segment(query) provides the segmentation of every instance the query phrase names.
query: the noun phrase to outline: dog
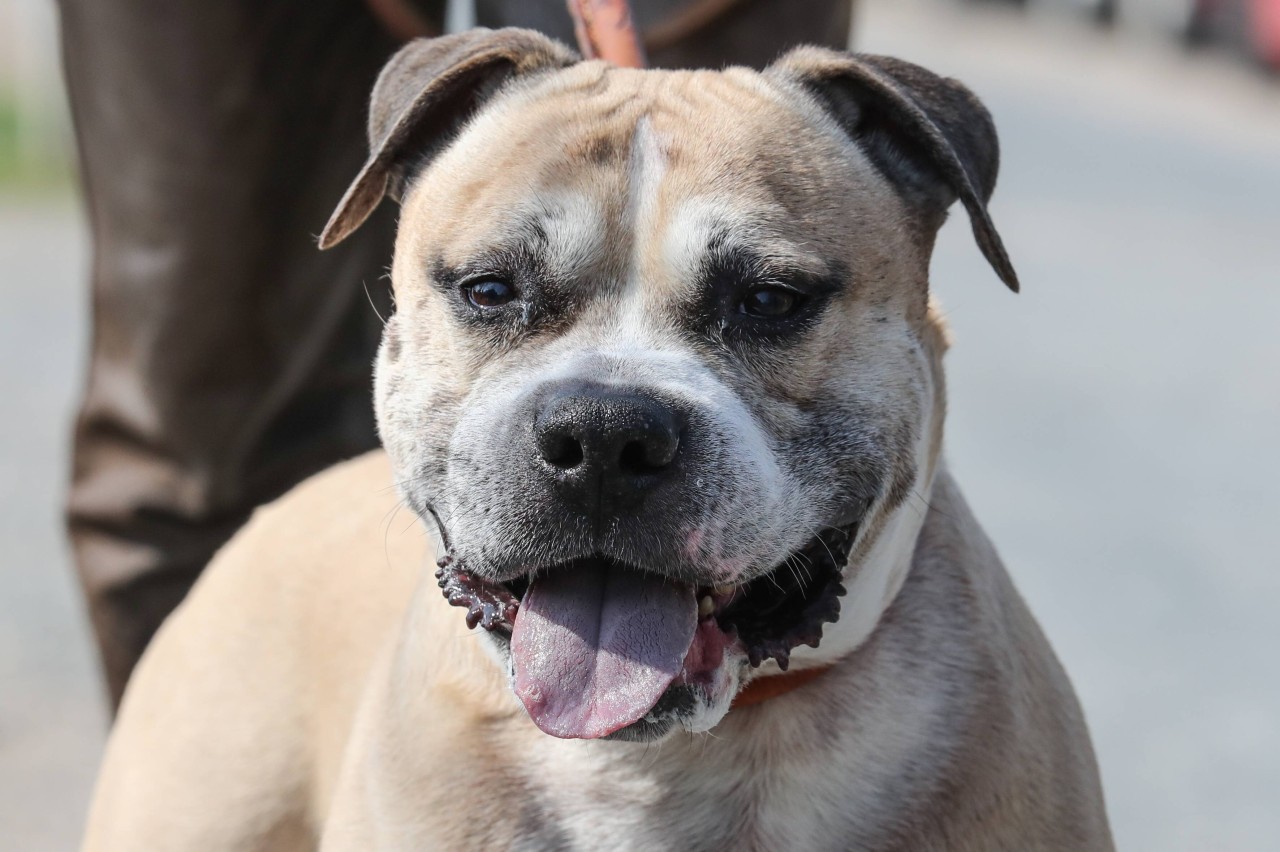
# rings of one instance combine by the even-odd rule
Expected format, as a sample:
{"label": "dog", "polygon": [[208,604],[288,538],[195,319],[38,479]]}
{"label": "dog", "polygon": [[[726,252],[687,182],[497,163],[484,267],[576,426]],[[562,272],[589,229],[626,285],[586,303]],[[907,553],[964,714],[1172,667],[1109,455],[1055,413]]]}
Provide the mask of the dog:
{"label": "dog", "polygon": [[941,459],[947,333],[928,288],[934,236],[955,200],[967,210],[978,245],[999,277],[1015,291],[1018,279],[986,209],[997,176],[998,144],[990,114],[963,86],[900,60],[798,47],[762,71],[633,71],[586,60],[531,30],[473,31],[409,44],[384,68],[371,98],[371,154],[321,236],[322,248],[341,242],[388,194],[402,203],[392,274],[396,305],[377,356],[375,405],[385,450],[323,471],[256,515],[221,553],[145,654],[109,741],[87,827],[86,850],[410,849],[1111,850],[1112,846],[1092,745],[1069,681]]}

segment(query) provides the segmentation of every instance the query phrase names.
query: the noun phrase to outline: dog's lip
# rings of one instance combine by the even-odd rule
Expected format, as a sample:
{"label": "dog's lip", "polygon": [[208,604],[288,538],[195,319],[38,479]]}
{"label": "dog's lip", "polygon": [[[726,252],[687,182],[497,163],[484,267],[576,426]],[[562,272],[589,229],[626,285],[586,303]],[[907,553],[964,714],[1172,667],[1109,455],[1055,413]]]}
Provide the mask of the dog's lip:
{"label": "dog's lip", "polygon": [[[439,559],[436,577],[444,595],[451,605],[468,607],[466,618],[469,629],[479,626],[509,634],[518,614],[520,604],[533,578],[569,565],[594,562],[617,562],[608,557],[595,556],[543,568],[534,568],[507,579],[494,579],[479,576],[467,570],[450,554]],[[733,602],[739,592],[740,586],[719,584],[696,585],[696,599],[699,603],[699,622],[717,615]],[[626,566],[638,570],[643,570],[631,565]]]}
{"label": "dog's lip", "polygon": [[[840,610],[839,597],[844,595],[843,570],[857,527],[856,523],[844,528],[828,528],[765,574],[739,585],[699,585],[696,592],[699,603],[699,625],[711,620],[755,668],[771,658],[784,670],[788,669],[790,653],[797,645],[819,646],[825,624],[837,621]],[[467,608],[467,627],[479,626],[508,640],[519,613],[520,601],[532,577],[560,566],[531,570],[503,582],[475,575],[450,554],[440,559],[436,575],[443,593],[450,604]]]}

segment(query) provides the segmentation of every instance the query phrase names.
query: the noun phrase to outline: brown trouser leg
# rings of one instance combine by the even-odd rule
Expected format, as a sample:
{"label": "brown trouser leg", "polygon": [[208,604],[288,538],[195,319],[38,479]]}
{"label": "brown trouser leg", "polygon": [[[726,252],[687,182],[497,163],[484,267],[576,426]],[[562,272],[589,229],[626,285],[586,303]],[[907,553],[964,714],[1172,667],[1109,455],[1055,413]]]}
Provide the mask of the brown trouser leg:
{"label": "brown trouser leg", "polygon": [[335,252],[320,254],[313,239],[365,156],[365,102],[378,69],[395,48],[358,0],[61,0],[64,56],[93,238],[91,369],[76,429],[69,527],[113,702],[154,630],[182,598],[212,554],[260,503],[273,498],[310,473],[377,444],[370,404],[370,363],[380,324],[364,293],[382,294],[394,230],[390,209]]}
{"label": "brown trouser leg", "polygon": [[[380,326],[365,289],[386,313],[383,274],[391,255],[394,212],[386,208],[342,246],[326,254],[315,250],[314,237],[365,158],[365,102],[377,70],[395,47],[360,0],[61,0],[65,64],[93,236],[92,363],[76,431],[69,522],[74,551],[114,703],[151,635],[189,588],[209,558],[255,508],[312,472],[376,445],[370,398],[370,366]],[[721,65],[730,60],[762,64],[791,43],[813,40],[842,47],[848,23],[848,0],[752,0],[687,43],[655,52],[656,63]],[[478,0],[478,22],[486,26],[534,25],[571,40],[564,0]],[[674,0],[641,0],[636,14],[644,24],[674,6]],[[444,0],[423,0],[428,17],[438,22]]]}

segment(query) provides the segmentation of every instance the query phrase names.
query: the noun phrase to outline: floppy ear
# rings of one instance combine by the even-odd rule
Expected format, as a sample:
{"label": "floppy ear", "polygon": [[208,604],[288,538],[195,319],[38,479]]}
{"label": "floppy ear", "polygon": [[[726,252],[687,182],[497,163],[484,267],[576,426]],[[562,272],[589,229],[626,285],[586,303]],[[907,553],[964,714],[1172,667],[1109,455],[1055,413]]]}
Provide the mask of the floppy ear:
{"label": "floppy ear", "polygon": [[417,39],[399,50],[381,71],[371,97],[368,130],[371,153],[363,168],[337,206],[319,239],[320,249],[331,248],[358,228],[388,193],[398,198],[410,164],[419,167],[443,150],[477,109],[511,77],[571,65],[578,57],[561,44],[531,30],[513,29],[489,30],[477,29],[433,39]]}
{"label": "floppy ear", "polygon": [[957,199],[966,207],[978,246],[1003,282],[1016,293],[1019,289],[1018,278],[985,206],[995,186],[999,158],[998,143],[992,118],[975,96],[958,82],[938,76],[918,66],[888,57],[852,54],[804,46],[786,54],[766,70],[771,77],[795,83],[814,96],[894,185],[932,231],[941,226],[947,208]]}

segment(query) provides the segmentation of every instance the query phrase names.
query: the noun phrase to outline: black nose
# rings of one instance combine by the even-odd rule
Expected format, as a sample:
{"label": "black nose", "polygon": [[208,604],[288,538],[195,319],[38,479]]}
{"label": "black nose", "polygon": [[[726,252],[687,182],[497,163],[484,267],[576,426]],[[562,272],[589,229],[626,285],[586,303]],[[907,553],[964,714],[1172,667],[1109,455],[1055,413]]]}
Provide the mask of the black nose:
{"label": "black nose", "polygon": [[680,445],[681,419],[673,408],[647,395],[627,390],[577,384],[557,389],[542,401],[534,422],[535,441],[540,458],[552,469],[560,493],[589,514],[612,513],[637,506],[647,493],[673,475]]}

